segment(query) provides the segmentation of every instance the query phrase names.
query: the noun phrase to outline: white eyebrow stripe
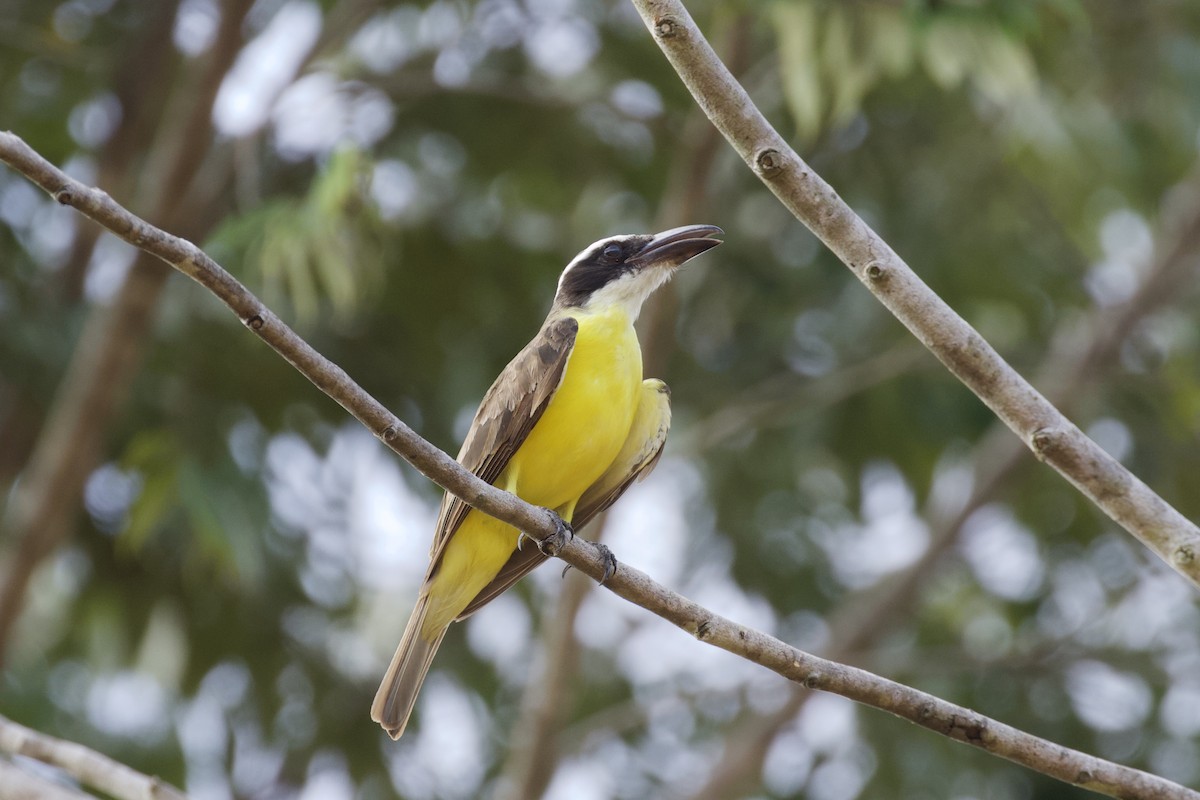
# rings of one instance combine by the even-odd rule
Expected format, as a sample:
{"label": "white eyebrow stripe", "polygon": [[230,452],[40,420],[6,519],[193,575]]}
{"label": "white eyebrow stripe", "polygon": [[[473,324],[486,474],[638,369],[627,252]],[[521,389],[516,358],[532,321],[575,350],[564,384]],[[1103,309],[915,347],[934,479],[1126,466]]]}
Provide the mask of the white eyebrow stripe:
{"label": "white eyebrow stripe", "polygon": [[601,238],[586,247],[568,263],[560,275],[557,287],[561,291],[564,278],[577,264],[599,254],[600,249],[605,245],[614,242],[623,242],[636,237],[639,234],[622,234]]}

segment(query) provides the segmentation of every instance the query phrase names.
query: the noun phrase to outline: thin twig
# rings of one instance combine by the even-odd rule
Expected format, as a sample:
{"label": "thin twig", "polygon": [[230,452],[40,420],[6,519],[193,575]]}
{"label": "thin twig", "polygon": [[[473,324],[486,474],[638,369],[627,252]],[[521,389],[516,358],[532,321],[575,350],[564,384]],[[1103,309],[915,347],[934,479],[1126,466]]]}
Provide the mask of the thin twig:
{"label": "thin twig", "polygon": [[14,755],[25,756],[60,768],[80,783],[102,791],[119,800],[187,800],[186,795],[170,784],[138,772],[127,766],[80,744],[48,736],[0,716],[0,751]]}
{"label": "thin twig", "polygon": [[836,254],[901,323],[1002,420],[1041,459],[1053,467],[1102,510],[1193,583],[1200,588],[1200,530],[1082,432],[997,354],[990,344],[935,293],[911,269],[776,132],[715,53],[679,0],[632,0],[648,28],[694,98],[740,156],[780,201]]}
{"label": "thin twig", "polygon": [[[764,633],[735,624],[659,584],[635,568],[623,564],[604,586],[619,596],[659,616],[706,643],[745,658],[809,688],[831,692],[896,715],[911,722],[1074,785],[1116,797],[1200,800],[1200,794],[1159,777],[1066,748],[920,691],[855,668],[812,656]],[[0,133],[0,158],[63,204],[74,207],[123,239],[169,263],[213,292],[256,334],[420,472],[477,509],[544,541],[561,534],[561,521],[551,511],[531,505],[483,481],[421,437],[357,385],[343,370],[313,349],[231,275],[193,244],[158,229],[126,210],[106,194],[66,176],[12,133]],[[580,538],[564,538],[555,555],[598,581],[604,575],[605,561],[596,547]]]}

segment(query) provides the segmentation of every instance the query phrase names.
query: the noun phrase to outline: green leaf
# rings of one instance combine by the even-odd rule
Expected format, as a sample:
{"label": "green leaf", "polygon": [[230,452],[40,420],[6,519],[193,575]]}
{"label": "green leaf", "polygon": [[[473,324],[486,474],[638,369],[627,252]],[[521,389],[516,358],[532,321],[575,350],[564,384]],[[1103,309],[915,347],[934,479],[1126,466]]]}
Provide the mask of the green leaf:
{"label": "green leaf", "polygon": [[771,16],[779,36],[780,71],[785,99],[795,124],[797,138],[804,142],[812,142],[820,131],[822,120],[822,95],[819,66],[816,56],[816,35],[818,20],[816,9],[810,3],[780,2],[771,6]]}

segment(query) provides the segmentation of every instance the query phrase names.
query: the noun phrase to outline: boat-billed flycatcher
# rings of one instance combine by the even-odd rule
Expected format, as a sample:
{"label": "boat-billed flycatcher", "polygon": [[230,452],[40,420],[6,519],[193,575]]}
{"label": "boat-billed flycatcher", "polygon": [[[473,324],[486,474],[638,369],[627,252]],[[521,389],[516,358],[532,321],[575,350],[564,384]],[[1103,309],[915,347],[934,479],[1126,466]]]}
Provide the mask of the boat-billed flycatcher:
{"label": "boat-billed flycatcher", "polygon": [[[563,520],[579,529],[614,502],[633,482],[649,473],[661,453],[670,424],[669,390],[660,379],[643,380],[641,350],[633,325],[646,298],[688,260],[720,244],[715,225],[689,225],[654,235],[622,235],[600,240],[582,251],[563,271],[549,315],[535,338],[508,364],[483,398],[457,459],[477,476],[532,503],[556,510]],[[404,634],[374,701],[371,716],[395,739],[403,733],[420,687],[450,623],[468,617],[547,558],[535,546],[518,547],[520,532],[447,494],[442,501],[428,571]]]}

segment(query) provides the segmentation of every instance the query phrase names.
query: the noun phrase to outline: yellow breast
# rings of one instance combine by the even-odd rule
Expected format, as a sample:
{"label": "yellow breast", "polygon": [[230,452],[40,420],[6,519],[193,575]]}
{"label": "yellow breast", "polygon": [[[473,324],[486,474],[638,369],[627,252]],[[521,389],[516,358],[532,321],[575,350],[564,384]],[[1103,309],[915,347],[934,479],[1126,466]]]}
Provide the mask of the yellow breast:
{"label": "yellow breast", "polygon": [[636,409],[642,377],[641,351],[630,318],[618,308],[598,313],[572,312],[580,325],[561,385],[540,420],[511,461],[504,477],[496,484],[510,489],[531,503],[553,508],[573,503],[610,465],[627,438]]}
{"label": "yellow breast", "polygon": [[[579,498],[615,460],[629,434],[640,397],[642,368],[640,348],[630,318],[619,310],[597,313],[572,312],[580,326],[561,384],[545,411],[495,484],[531,503],[560,511],[569,520]],[[495,577],[517,545],[517,530],[476,510],[470,512],[447,546],[429,592],[429,608],[421,634],[430,641]]]}

